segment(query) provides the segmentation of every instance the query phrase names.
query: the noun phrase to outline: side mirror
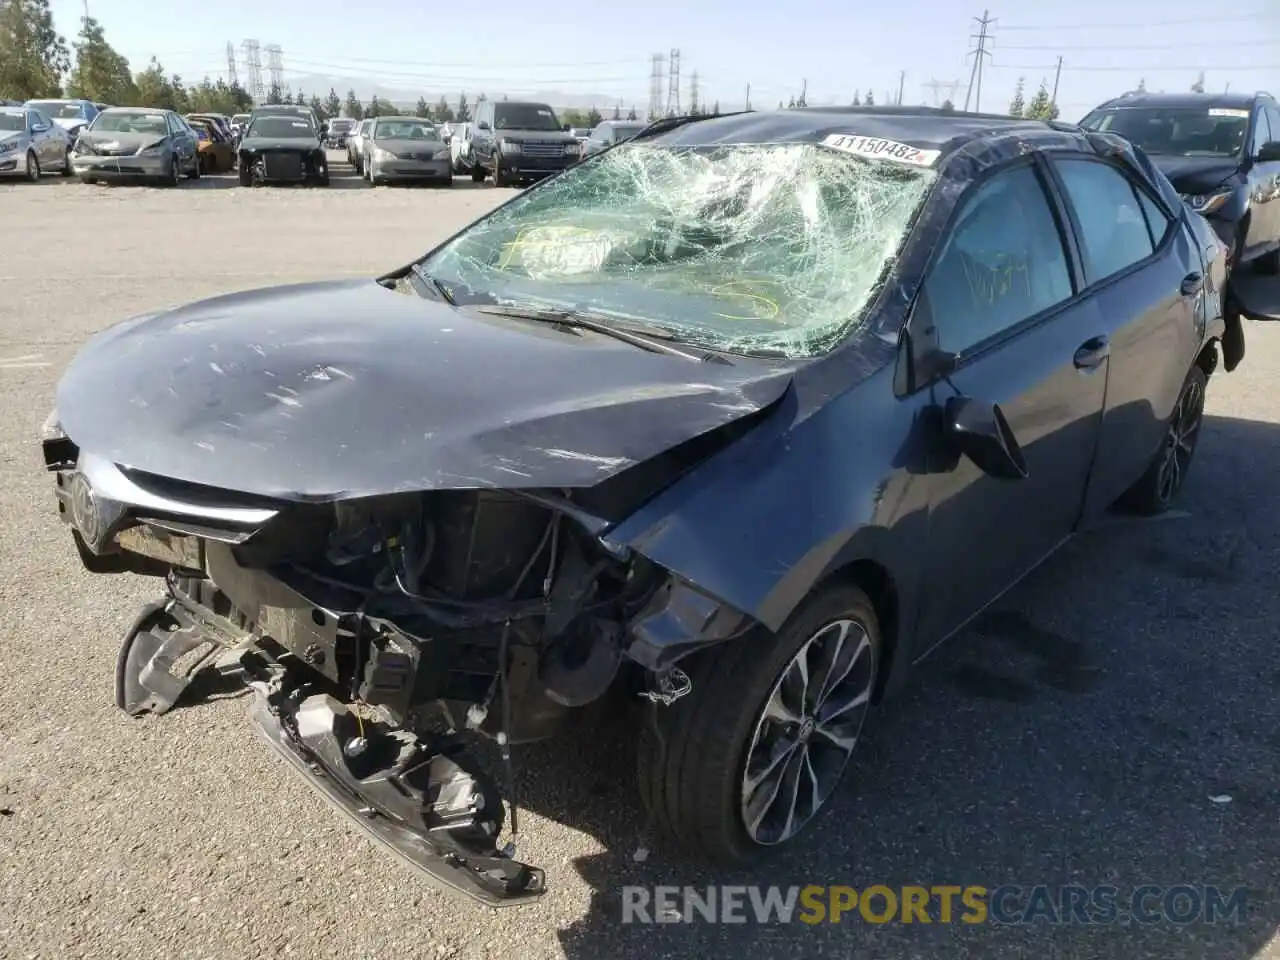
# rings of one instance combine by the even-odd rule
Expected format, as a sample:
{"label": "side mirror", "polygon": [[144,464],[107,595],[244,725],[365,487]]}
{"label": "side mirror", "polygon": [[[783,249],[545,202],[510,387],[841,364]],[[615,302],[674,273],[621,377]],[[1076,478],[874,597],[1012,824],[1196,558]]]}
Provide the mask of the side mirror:
{"label": "side mirror", "polygon": [[41,133],[48,132],[50,126],[40,123],[33,123],[30,128],[32,133]]}
{"label": "side mirror", "polygon": [[947,400],[945,410],[945,430],[961,454],[968,457],[982,472],[993,478],[1011,480],[1025,479],[1029,475],[1025,457],[1000,407],[996,404],[987,406],[969,397],[953,396]]}
{"label": "side mirror", "polygon": [[1255,159],[1256,162],[1275,162],[1280,161],[1280,141],[1272,141],[1264,144],[1260,149]]}
{"label": "side mirror", "polygon": [[489,131],[491,128],[490,124],[486,121],[479,121],[476,126],[477,129],[483,131]]}
{"label": "side mirror", "polygon": [[563,124],[561,129],[565,132],[570,132],[572,128],[570,124]]}

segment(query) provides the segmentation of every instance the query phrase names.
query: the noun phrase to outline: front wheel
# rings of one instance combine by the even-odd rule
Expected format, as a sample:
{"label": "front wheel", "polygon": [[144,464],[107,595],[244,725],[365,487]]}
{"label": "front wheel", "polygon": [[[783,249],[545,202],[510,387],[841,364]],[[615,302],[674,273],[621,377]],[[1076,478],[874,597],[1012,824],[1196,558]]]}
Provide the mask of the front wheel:
{"label": "front wheel", "polygon": [[1119,505],[1136,514],[1150,516],[1163,512],[1171,506],[1182,488],[1193,458],[1203,419],[1207,380],[1206,375],[1199,365],[1192,365],[1167,425],[1162,443],[1142,477],[1124,494]]}
{"label": "front wheel", "polygon": [[68,147],[64,155],[64,165],[61,171],[62,177],[70,177],[74,174],[73,163],[73,159],[72,149]]}
{"label": "front wheel", "polygon": [[30,182],[37,182],[40,178],[41,173],[38,159],[33,151],[28,151],[25,162],[25,178]]}
{"label": "front wheel", "polygon": [[641,736],[638,777],[642,799],[651,817],[676,843],[726,867],[749,863],[791,840],[817,816],[835,792],[857,742],[871,700],[881,656],[881,637],[874,607],[862,589],[844,584],[824,588],[810,597],[775,636],[761,633],[725,642],[690,666],[691,691],[668,707],[658,706]]}
{"label": "front wheel", "polygon": [[484,181],[486,177],[486,172],[484,168],[477,164],[471,168],[471,177],[474,183],[480,183]]}

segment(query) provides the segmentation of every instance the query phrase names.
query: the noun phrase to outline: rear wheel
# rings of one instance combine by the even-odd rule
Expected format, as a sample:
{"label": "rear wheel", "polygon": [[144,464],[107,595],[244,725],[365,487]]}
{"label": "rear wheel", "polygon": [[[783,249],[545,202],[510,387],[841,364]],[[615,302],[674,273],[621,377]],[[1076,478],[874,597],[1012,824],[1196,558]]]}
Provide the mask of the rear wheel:
{"label": "rear wheel", "polygon": [[510,175],[503,171],[501,166],[500,159],[495,152],[493,179],[493,185],[496,187],[503,187],[508,186],[511,182]]}
{"label": "rear wheel", "polygon": [[1167,426],[1161,445],[1143,476],[1122,497],[1119,506],[1139,515],[1155,515],[1168,510],[1181,490],[1193,458],[1202,423],[1207,381],[1206,375],[1199,365],[1192,365]]}
{"label": "rear wheel", "polygon": [[204,172],[205,162],[205,154],[197,153],[192,160],[191,167],[187,174],[188,179],[200,179]]}
{"label": "rear wheel", "polygon": [[239,185],[250,188],[253,184],[252,177],[252,170],[250,166],[242,163],[239,167],[238,173]]}
{"label": "rear wheel", "polygon": [[176,156],[170,156],[165,174],[161,177],[159,185],[166,188],[176,187],[180,184],[181,174],[178,161]]}
{"label": "rear wheel", "polygon": [[749,863],[791,840],[820,813],[838,786],[860,734],[873,691],[882,649],[877,617],[868,596],[855,586],[840,584],[822,589],[808,599],[775,636],[763,633],[725,642],[690,667],[692,691],[669,706],[657,706],[641,737],[638,774],[641,796],[651,817],[679,845],[725,865]]}

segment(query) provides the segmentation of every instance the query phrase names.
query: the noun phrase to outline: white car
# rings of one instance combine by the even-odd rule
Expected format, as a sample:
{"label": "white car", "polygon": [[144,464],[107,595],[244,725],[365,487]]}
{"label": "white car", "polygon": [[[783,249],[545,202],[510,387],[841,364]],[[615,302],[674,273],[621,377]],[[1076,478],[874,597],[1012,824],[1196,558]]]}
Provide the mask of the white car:
{"label": "white car", "polygon": [[451,124],[452,137],[450,144],[451,160],[454,173],[469,173],[473,166],[473,159],[470,139],[471,127],[471,122]]}

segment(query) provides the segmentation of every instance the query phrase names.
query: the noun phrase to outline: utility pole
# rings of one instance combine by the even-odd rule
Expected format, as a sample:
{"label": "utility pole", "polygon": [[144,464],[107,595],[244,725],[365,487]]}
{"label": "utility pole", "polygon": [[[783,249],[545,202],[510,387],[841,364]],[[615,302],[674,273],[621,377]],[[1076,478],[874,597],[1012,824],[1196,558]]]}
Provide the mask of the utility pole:
{"label": "utility pole", "polygon": [[896,102],[897,105],[902,105],[903,99],[905,79],[905,70],[900,71],[899,86],[897,93]]}
{"label": "utility pole", "polygon": [[691,72],[690,81],[690,113],[696,115],[699,111],[700,107],[699,100],[699,83],[697,70]]}
{"label": "utility pole", "polygon": [[749,82],[746,86],[746,94],[744,110],[751,111],[751,102],[750,98],[751,92],[751,85]]}
{"label": "utility pole", "polygon": [[974,112],[981,112],[981,86],[984,62],[984,58],[992,56],[990,51],[986,49],[986,43],[992,38],[988,29],[998,21],[989,17],[989,11],[985,9],[982,18],[973,18],[979,27],[979,32],[970,36],[978,41],[976,49],[971,51],[968,55],[974,58],[973,65],[965,102],[965,112],[968,112],[972,96],[974,107]]}
{"label": "utility pole", "polygon": [[1063,63],[1063,57],[1058,55],[1051,99],[1051,106],[1056,107],[1059,84]]}
{"label": "utility pole", "polygon": [[807,106],[807,79],[802,79],[802,91],[796,106],[803,107]]}

